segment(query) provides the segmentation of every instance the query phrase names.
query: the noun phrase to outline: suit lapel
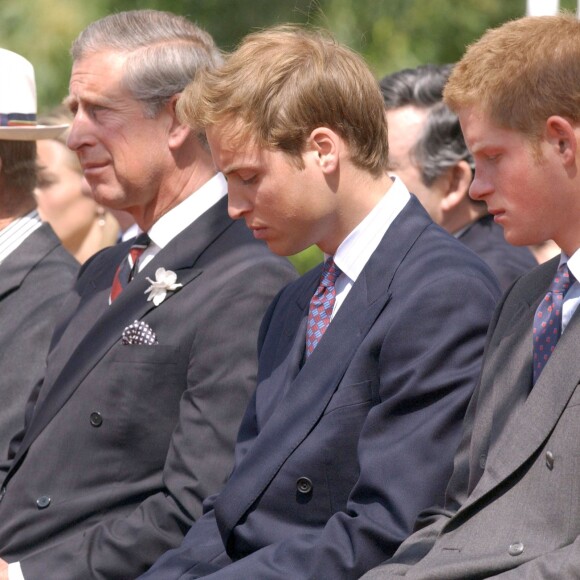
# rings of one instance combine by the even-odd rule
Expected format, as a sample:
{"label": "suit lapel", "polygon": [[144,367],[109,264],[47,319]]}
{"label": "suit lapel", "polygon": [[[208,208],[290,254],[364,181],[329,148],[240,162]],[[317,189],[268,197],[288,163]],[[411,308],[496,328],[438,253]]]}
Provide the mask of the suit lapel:
{"label": "suit lapel", "polygon": [[23,280],[34,267],[49,253],[60,243],[48,224],[44,224],[27,237],[22,244],[13,251],[4,261],[0,266],[0,297],[12,291],[20,286]]}
{"label": "suit lapel", "polygon": [[[286,460],[315,427],[344,375],[358,347],[390,300],[389,287],[397,269],[410,248],[424,229],[432,223],[413,198],[393,223],[371,257],[315,350],[289,385],[273,385],[272,388],[284,394],[249,451],[233,472],[227,484],[227,492],[219,495],[215,503],[218,525],[226,546],[231,531],[268,485]],[[292,364],[292,368],[277,368],[279,378],[293,376],[304,351],[305,337],[301,334],[295,337],[291,351],[282,365]],[[304,333],[308,304],[317,284],[311,283],[292,308],[298,307],[302,322],[298,327]]]}
{"label": "suit lapel", "polygon": [[[45,397],[41,405],[37,405],[33,418],[13,463],[13,467],[32,442],[62,407],[94,367],[120,339],[123,329],[135,320],[139,320],[155,307],[152,301],[148,301],[145,292],[150,284],[146,278],[155,278],[155,271],[159,266],[177,273],[177,281],[183,285],[180,291],[202,274],[202,270],[194,267],[196,262],[209,245],[234,223],[227,217],[226,204],[228,200],[224,198],[183,231],[150,262],[131,282],[112,305],[108,306],[108,296],[113,275],[119,260],[108,262],[91,277],[92,293],[88,291],[78,315],[80,321],[91,326],[86,332],[77,325],[77,315],[73,316],[71,335],[78,331],[82,333],[80,339],[74,344],[66,343],[72,350],[59,357],[65,361],[61,370],[50,383],[43,386]],[[176,293],[169,293],[164,301],[156,308],[167,308]],[[99,273],[106,276],[105,282],[97,277]]]}
{"label": "suit lapel", "polygon": [[[492,441],[486,469],[479,483],[461,509],[466,509],[501,483],[532,457],[548,438],[580,381],[580,358],[577,354],[577,347],[580,336],[580,312],[576,312],[537,382],[525,400],[531,383],[532,348],[531,343],[532,320],[537,306],[548,286],[544,285],[522,321],[511,336],[506,337],[500,346],[505,352],[496,364],[488,365],[499,372],[498,383],[494,387],[494,416]],[[513,370],[505,369],[511,365]]]}

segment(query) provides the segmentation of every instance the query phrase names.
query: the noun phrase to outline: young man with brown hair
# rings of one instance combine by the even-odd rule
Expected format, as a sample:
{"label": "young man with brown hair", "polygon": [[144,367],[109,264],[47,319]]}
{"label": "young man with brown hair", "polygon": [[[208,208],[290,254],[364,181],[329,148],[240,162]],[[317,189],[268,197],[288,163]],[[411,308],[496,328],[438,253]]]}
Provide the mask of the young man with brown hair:
{"label": "young man with brown hair", "polygon": [[355,578],[390,555],[410,532],[417,512],[442,496],[458,441],[462,418],[478,374],[485,333],[498,292],[493,276],[481,260],[435,224],[401,182],[388,177],[387,137],[382,98],[376,82],[362,58],[323,34],[292,27],[281,27],[249,35],[221,68],[202,76],[187,89],[179,104],[183,116],[193,128],[206,129],[215,164],[227,176],[230,216],[244,219],[249,228],[277,254],[293,254],[315,243],[327,256],[326,262],[287,287],[268,310],[260,331],[258,385],[238,434],[235,468],[223,491],[205,504],[205,515],[193,525],[180,548],[164,555],[145,577],[172,580],[212,575],[215,579]]}

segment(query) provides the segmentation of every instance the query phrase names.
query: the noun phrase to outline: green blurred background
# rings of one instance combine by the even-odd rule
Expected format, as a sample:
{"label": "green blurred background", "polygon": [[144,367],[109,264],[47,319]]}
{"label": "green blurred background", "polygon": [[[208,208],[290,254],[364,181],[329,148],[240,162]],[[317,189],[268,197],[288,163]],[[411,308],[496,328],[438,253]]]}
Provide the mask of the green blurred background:
{"label": "green blurred background", "polygon": [[[526,0],[0,0],[0,45],[23,55],[33,63],[36,71],[39,107],[39,113],[59,103],[66,94],[70,69],[69,47],[72,40],[87,23],[109,13],[123,10],[149,8],[168,10],[186,16],[211,33],[220,47],[226,51],[233,48],[247,32],[275,23],[292,22],[306,23],[328,29],[341,41],[361,53],[366,59],[377,78],[401,68],[427,63],[454,63],[462,54],[466,45],[475,40],[488,28],[525,14]],[[315,247],[292,258],[301,273],[321,260],[321,254]],[[561,9],[576,10],[576,0],[560,0]]]}

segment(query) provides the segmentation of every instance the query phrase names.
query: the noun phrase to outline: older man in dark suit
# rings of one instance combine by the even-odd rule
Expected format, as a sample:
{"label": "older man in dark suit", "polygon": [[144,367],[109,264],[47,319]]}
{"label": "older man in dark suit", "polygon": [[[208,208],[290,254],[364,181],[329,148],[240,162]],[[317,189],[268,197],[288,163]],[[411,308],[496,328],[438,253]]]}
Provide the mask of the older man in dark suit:
{"label": "older man in dark suit", "polygon": [[382,99],[375,80],[361,58],[322,34],[284,27],[249,36],[218,71],[205,73],[189,87],[180,105],[193,126],[205,125],[214,160],[228,178],[230,216],[241,219],[278,254],[292,254],[314,242],[327,256],[326,262],[284,289],[265,317],[261,332],[258,387],[242,422],[236,446],[236,466],[223,491],[206,503],[206,514],[193,525],[179,549],[167,553],[143,578],[171,580],[208,576],[218,579],[355,578],[389,555],[409,533],[421,507],[441,498],[451,469],[465,407],[476,382],[486,329],[499,291],[493,274],[476,255],[436,225],[399,179],[393,182],[387,173],[387,141]]}
{"label": "older man in dark suit", "polygon": [[37,212],[34,191],[37,180],[36,153],[36,140],[55,137],[67,126],[49,127],[36,124],[36,92],[33,66],[25,58],[11,51],[0,49],[0,71],[4,84],[0,96],[0,394],[2,401],[0,408],[0,462],[6,459],[10,440],[24,425],[24,411],[27,399],[45,371],[45,361],[58,311],[66,293],[72,288],[79,265],[63,247],[50,226],[42,223]]}
{"label": "older man in dark suit", "polygon": [[580,50],[580,22],[570,14],[551,17],[529,17],[510,22],[487,33],[469,49],[456,68],[445,90],[445,99],[459,115],[466,141],[475,158],[476,176],[470,192],[475,199],[485,201],[511,243],[523,245],[554,239],[563,253],[519,279],[502,300],[491,325],[481,379],[468,411],[465,433],[455,463],[444,506],[425,513],[431,523],[411,536],[392,559],[365,576],[365,580],[383,580],[402,577],[414,580],[468,580],[493,577],[504,580],[578,579],[580,568],[580,482],[578,464],[580,453],[580,316],[577,309],[580,302]]}
{"label": "older man in dark suit", "polygon": [[469,198],[469,190],[474,174],[473,159],[465,143],[457,115],[443,101],[443,90],[453,65],[424,65],[411,69],[404,69],[385,76],[379,84],[384,99],[389,130],[390,164],[392,173],[398,175],[419,199],[434,220],[480,256],[495,273],[503,291],[516,279],[539,264],[529,248],[511,245],[505,240],[501,226],[495,223],[483,202]]}
{"label": "older man in dark suit", "polygon": [[201,69],[215,66],[221,57],[210,36],[184,18],[154,10],[114,14],[88,26],[75,41],[68,104],[75,115],[67,144],[77,153],[95,198],[105,206],[129,211],[147,236],[104,250],[83,266],[74,290],[67,298],[52,341],[46,376],[34,405],[29,405],[26,432],[14,442],[10,468],[2,484],[0,508],[0,554],[29,579],[134,578],[167,549],[178,544],[187,529],[201,513],[201,500],[220,489],[232,467],[235,433],[256,380],[258,328],[265,309],[282,286],[296,276],[293,268],[227,215],[225,178],[216,172],[207,145],[197,132],[179,122],[174,109],[183,86]]}

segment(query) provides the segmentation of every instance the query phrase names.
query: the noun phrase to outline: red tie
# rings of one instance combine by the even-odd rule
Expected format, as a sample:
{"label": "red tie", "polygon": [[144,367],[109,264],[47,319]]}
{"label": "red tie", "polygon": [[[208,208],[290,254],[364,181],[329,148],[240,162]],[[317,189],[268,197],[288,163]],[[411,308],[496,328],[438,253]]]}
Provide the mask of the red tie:
{"label": "red tie", "polygon": [[115,274],[112,285],[110,295],[110,304],[116,299],[126,286],[134,277],[138,260],[141,255],[148,246],[150,242],[150,237],[145,233],[141,233],[136,239],[130,249],[128,254],[120,264]]}
{"label": "red tie", "polygon": [[310,356],[325,332],[330,322],[336,296],[335,283],[342,271],[335,265],[332,256],[325,262],[320,283],[310,302],[309,312],[307,325],[306,344],[306,357]]}

